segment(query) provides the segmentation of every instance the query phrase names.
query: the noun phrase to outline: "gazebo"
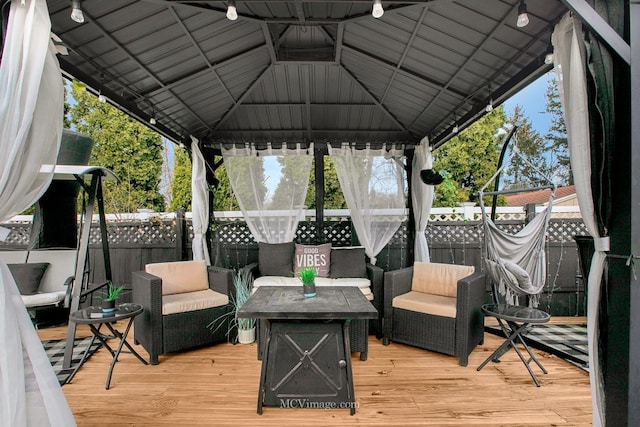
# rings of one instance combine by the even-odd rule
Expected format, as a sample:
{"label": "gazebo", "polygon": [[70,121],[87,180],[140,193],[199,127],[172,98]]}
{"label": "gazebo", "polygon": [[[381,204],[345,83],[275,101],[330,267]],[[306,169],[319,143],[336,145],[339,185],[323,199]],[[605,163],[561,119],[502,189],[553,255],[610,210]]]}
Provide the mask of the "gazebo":
{"label": "gazebo", "polygon": [[176,143],[202,154],[208,183],[214,184],[212,172],[222,163],[217,157],[228,147],[251,147],[255,149],[299,147],[313,151],[318,222],[323,219],[323,159],[332,147],[399,149],[406,155],[409,175],[416,147],[437,147],[541,75],[553,69],[561,71],[564,100],[574,170],[581,170],[575,182],[587,228],[597,241],[590,283],[590,295],[600,295],[600,275],[607,264],[601,302],[595,297],[589,313],[592,338],[600,331],[600,353],[592,352],[593,361],[603,367],[593,375],[594,424],[640,425],[640,345],[632,339],[640,332],[640,287],[632,266],[640,250],[640,223],[633,211],[640,199],[636,163],[640,141],[640,1],[520,0],[343,1],[193,1],[149,0],[79,1],[47,0],[46,4],[62,75],[84,82],[93,92]]}

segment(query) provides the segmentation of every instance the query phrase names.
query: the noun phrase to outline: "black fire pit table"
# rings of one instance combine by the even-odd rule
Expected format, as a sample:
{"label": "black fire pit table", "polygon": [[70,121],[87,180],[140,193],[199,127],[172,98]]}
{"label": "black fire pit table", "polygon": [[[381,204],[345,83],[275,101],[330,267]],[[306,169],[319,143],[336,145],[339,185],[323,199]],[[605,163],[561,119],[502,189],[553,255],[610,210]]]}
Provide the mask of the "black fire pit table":
{"label": "black fire pit table", "polygon": [[264,319],[267,327],[265,353],[263,360],[258,395],[257,413],[261,415],[263,406],[287,408],[323,408],[350,409],[351,415],[355,414],[356,406],[350,357],[349,324],[352,319],[377,319],[377,311],[357,287],[317,287],[316,297],[304,297],[302,287],[271,287],[265,286],[257,289],[238,312],[238,317]]}

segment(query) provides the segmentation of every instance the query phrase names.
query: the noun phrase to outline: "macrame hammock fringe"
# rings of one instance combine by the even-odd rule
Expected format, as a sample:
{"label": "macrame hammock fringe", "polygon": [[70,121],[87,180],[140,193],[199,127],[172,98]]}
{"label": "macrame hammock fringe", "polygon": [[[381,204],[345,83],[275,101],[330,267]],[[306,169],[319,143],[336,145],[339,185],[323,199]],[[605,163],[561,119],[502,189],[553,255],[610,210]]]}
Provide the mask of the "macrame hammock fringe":
{"label": "macrame hammock fringe", "polygon": [[[483,250],[485,255],[485,265],[487,273],[497,287],[499,292],[505,299],[507,304],[520,305],[519,296],[528,296],[530,306],[535,307],[539,306],[540,296],[546,281],[546,261],[545,248],[547,228],[550,220],[553,201],[555,197],[556,186],[552,185],[544,188],[551,188],[548,205],[546,209],[538,214],[517,233],[511,234],[499,229],[487,213],[483,201],[483,195],[498,194],[502,192],[484,193],[484,189],[493,181],[502,170],[503,166],[496,171],[492,178],[484,185],[478,193],[482,215],[482,219],[484,234]],[[513,148],[513,154],[517,153],[517,149]],[[529,189],[520,192],[533,191]],[[523,157],[524,162],[529,162]]]}

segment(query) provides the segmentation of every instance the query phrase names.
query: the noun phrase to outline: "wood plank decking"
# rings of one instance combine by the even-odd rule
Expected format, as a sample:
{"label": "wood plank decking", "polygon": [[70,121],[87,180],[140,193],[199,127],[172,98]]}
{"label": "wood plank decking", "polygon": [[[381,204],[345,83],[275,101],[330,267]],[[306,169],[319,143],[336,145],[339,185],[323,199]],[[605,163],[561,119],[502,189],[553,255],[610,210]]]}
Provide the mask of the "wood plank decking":
{"label": "wood plank decking", "polygon": [[[475,369],[503,340],[486,332],[484,344],[471,353],[468,367],[459,367],[456,358],[394,343],[386,347],[374,337],[370,337],[369,359],[363,363],[354,354],[353,361],[356,400],[359,404],[356,415],[350,416],[347,409],[285,409],[266,407],[262,415],[256,415],[257,390],[261,364],[256,358],[256,345],[221,344],[197,350],[161,357],[158,366],[143,366],[133,355],[123,354],[115,367],[110,390],[104,388],[110,357],[104,348],[95,353],[63,390],[79,426],[224,426],[228,425],[267,426],[391,425],[476,426],[591,426],[591,400],[588,373],[557,357],[534,350],[549,373],[545,376],[534,367],[542,386],[537,388],[513,350],[504,355],[500,364],[489,363],[480,373]],[[38,331],[42,339],[64,338],[67,328],[52,328]],[[78,336],[89,335],[88,329],[79,328]],[[136,350],[146,357],[144,349],[137,345]]]}

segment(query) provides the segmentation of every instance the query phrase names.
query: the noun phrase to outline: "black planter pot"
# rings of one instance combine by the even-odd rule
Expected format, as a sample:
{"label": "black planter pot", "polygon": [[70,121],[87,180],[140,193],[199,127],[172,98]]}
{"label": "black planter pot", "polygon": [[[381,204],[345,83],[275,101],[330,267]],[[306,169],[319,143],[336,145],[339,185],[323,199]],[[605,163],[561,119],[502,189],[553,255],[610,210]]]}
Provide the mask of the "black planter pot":
{"label": "black planter pot", "polygon": [[103,313],[111,313],[115,311],[115,305],[116,301],[114,300],[103,300],[101,306]]}
{"label": "black planter pot", "polygon": [[303,287],[303,293],[305,297],[314,297],[316,296],[316,292],[315,283],[311,283],[313,284],[304,284]]}

